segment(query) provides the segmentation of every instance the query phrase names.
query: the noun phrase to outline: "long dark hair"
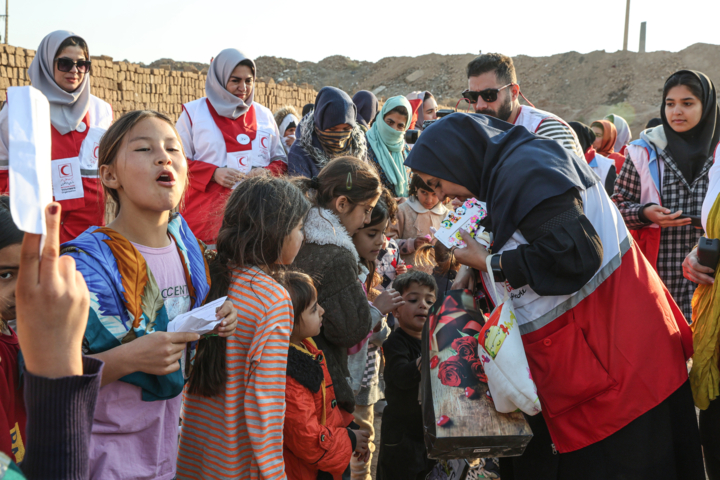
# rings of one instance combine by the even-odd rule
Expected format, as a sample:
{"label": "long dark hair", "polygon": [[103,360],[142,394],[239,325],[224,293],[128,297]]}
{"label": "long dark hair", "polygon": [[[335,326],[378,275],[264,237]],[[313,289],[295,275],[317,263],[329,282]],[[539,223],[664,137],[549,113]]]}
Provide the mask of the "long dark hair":
{"label": "long dark hair", "polygon": [[[217,255],[210,263],[211,288],[208,297],[208,301],[226,296],[231,283],[233,269],[255,266],[272,270],[280,269],[275,263],[280,259],[284,240],[302,221],[310,208],[310,204],[301,190],[285,179],[267,175],[252,178],[239,185],[232,193],[225,207],[222,225],[217,238]],[[219,395],[224,389],[227,375],[225,359],[226,339],[222,337],[211,337],[200,340],[188,387],[189,393],[209,397]]]}

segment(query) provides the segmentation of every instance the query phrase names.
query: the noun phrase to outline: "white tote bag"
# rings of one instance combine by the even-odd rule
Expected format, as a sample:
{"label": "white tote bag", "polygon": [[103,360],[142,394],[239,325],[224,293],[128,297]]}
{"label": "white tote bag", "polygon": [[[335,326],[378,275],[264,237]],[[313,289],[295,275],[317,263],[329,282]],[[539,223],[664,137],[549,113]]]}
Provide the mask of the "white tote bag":
{"label": "white tote bag", "polygon": [[[541,412],[540,400],[529,368],[512,302],[509,298],[506,289],[504,299],[493,311],[479,335],[479,355],[488,379],[488,385],[497,412],[508,413],[520,410],[529,415],[535,415]],[[487,282],[493,290],[493,298],[500,298],[497,293],[490,266],[490,256],[486,260],[491,281]]]}

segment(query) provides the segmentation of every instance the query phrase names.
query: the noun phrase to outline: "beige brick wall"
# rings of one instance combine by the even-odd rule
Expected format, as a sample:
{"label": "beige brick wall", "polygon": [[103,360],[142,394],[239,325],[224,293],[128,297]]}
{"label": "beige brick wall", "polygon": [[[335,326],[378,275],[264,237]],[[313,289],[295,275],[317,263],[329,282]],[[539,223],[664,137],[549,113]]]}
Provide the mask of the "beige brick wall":
{"label": "beige brick wall", "polygon": [[[92,68],[91,79],[92,93],[112,105],[116,119],[130,111],[140,109],[150,109],[157,110],[168,115],[175,120],[180,116],[183,104],[205,96],[205,84],[206,76],[200,73],[171,71],[154,68],[144,68],[137,64],[113,61],[110,57],[92,57]],[[306,103],[313,103],[317,92],[306,84],[301,86],[284,84],[276,84],[271,79],[269,83],[257,82],[254,100],[273,111],[285,105],[293,105],[299,112]],[[0,99],[4,101],[6,97],[6,91],[9,86],[23,86],[31,84],[26,72],[35,55],[35,51],[13,46],[0,44]]]}

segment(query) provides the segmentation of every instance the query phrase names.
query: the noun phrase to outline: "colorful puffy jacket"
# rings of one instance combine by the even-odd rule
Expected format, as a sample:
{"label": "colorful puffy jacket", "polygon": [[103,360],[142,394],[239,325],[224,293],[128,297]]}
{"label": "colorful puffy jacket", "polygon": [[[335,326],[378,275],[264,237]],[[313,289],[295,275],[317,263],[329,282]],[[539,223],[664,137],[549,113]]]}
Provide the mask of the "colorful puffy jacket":
{"label": "colorful puffy jacket", "polygon": [[[141,336],[158,331],[167,331],[169,319],[159,287],[143,256],[127,239],[109,227],[91,227],[77,238],[61,245],[61,254],[73,257],[78,271],[82,274],[90,292],[90,307],[83,345],[84,353],[93,354],[104,352]],[[210,288],[209,268],[204,256],[206,246],[198,241],[180,214],[173,214],[168,224],[168,234],[173,237],[185,270],[185,276],[191,300],[191,309],[203,306]],[[143,401],[167,400],[178,396],[182,391],[184,384],[183,372],[179,370],[166,375],[159,376],[137,371],[119,379],[124,382],[141,387]]]}
{"label": "colorful puffy jacket", "polygon": [[353,451],[350,433],[346,428],[352,421],[352,415],[339,408],[335,399],[335,395],[323,352],[317,349],[312,339],[305,339],[303,343],[305,350],[290,344],[287,363],[286,408],[283,436],[283,453],[287,478],[291,480],[317,480],[319,471],[330,473],[334,479],[339,479],[349,465]]}

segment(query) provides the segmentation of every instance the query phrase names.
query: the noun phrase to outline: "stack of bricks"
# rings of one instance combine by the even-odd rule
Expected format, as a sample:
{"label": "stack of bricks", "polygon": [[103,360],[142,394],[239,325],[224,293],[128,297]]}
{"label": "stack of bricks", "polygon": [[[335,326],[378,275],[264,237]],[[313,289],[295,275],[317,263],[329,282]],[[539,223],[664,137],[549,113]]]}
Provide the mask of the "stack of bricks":
{"label": "stack of bricks", "polygon": [[[137,64],[113,61],[110,56],[92,57],[91,85],[93,94],[111,104],[116,119],[130,111],[140,109],[150,109],[157,110],[176,120],[182,111],[183,104],[205,96],[205,75],[201,73],[173,71],[159,68],[145,68]],[[268,83],[256,82],[255,101],[274,111],[286,105],[294,106],[299,112],[306,103],[313,103],[317,92],[307,84],[301,86],[285,84],[277,84],[271,79]],[[0,44],[0,100],[5,100],[7,87],[31,85],[26,71],[35,56],[35,51],[13,46]]]}

